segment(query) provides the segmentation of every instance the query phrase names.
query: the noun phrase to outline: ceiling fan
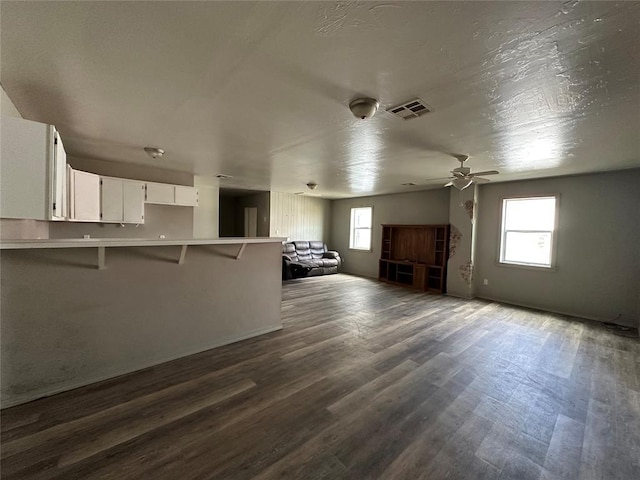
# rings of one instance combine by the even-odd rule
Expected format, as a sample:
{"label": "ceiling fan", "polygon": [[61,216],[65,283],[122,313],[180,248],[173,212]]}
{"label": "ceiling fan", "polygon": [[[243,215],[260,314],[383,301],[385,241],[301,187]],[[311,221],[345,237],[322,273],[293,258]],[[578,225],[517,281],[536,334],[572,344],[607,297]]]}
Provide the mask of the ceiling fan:
{"label": "ceiling fan", "polygon": [[492,175],[499,174],[499,171],[494,170],[472,173],[470,168],[464,166],[464,162],[468,160],[470,156],[466,155],[452,154],[460,163],[460,166],[452,170],[453,177],[447,177],[452,180],[444,186],[447,187],[452,186],[460,190],[462,190],[474,183],[480,184],[489,182],[491,180],[479,177],[482,175]]}

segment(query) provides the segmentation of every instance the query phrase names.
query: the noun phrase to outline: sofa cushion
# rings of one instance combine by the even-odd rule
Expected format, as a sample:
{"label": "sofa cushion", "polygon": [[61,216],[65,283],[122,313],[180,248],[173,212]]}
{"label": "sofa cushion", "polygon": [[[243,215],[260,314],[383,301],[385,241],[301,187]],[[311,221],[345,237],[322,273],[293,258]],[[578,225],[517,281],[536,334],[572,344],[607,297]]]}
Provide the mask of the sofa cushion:
{"label": "sofa cushion", "polygon": [[325,245],[323,242],[319,241],[310,241],[309,244],[310,249],[312,257],[312,258],[316,259],[323,258],[323,256],[326,250]]}
{"label": "sofa cushion", "polygon": [[290,243],[284,243],[282,253],[288,257],[288,260],[294,261],[298,261],[298,256],[294,245]]}
{"label": "sofa cushion", "polygon": [[325,258],[318,261],[322,261],[323,267],[330,267],[334,266],[338,267],[339,263],[338,259],[333,259]]}
{"label": "sofa cushion", "polygon": [[302,261],[305,260],[309,260],[313,259],[310,247],[308,241],[294,241],[293,243],[298,256],[298,260]]}

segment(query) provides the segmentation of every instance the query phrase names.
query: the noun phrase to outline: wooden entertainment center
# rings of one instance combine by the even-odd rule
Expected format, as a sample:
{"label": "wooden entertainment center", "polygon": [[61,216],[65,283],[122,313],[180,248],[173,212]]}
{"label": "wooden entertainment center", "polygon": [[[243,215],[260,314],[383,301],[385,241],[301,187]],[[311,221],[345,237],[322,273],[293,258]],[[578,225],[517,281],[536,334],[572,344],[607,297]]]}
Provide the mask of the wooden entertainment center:
{"label": "wooden entertainment center", "polygon": [[382,225],[382,236],[381,257],[379,261],[379,280],[425,291],[429,291],[437,293],[446,293],[446,275],[449,241],[449,225]]}

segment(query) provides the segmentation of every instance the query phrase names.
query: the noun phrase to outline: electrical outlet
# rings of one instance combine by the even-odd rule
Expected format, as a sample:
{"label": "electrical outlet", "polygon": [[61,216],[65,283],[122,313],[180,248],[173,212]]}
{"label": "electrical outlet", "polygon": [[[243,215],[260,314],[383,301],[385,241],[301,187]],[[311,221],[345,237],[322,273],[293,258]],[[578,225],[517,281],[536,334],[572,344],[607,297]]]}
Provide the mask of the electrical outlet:
{"label": "electrical outlet", "polygon": [[485,278],[483,281],[484,286],[485,285],[488,285],[489,283],[488,279]]}

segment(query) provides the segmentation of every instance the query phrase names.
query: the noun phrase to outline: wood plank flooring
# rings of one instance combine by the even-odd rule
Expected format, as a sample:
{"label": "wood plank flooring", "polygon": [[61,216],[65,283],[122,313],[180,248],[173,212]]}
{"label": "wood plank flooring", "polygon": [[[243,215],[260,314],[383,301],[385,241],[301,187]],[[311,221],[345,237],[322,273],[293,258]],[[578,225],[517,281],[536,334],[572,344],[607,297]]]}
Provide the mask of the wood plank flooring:
{"label": "wood plank flooring", "polygon": [[640,340],[624,336],[592,322],[478,300],[470,301],[416,292],[366,279],[341,274],[290,281],[283,285],[283,330],[2,411],[1,479],[180,479],[491,479],[640,479]]}

